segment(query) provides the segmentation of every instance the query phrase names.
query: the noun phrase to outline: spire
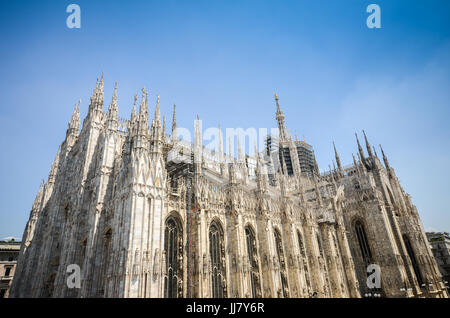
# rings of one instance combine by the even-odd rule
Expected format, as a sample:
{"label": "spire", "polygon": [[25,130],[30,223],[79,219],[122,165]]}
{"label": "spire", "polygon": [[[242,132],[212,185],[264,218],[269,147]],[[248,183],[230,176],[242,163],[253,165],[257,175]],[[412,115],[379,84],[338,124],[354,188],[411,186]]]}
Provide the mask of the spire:
{"label": "spire", "polygon": [[56,179],[56,176],[58,169],[59,162],[61,150],[61,145],[59,145],[57,153],[51,167],[48,179],[49,184],[50,183],[54,183]]}
{"label": "spire", "polygon": [[146,91],[145,96],[145,104],[147,112],[148,112],[148,91]]}
{"label": "spire", "polygon": [[376,157],[378,158],[378,157],[375,146],[371,147],[373,148],[373,151]]}
{"label": "spire", "polygon": [[360,173],[360,166],[357,164],[356,159],[353,153],[352,152],[353,163],[356,170],[359,176]]}
{"label": "spire", "polygon": [[96,84],[93,92],[90,99],[89,111],[87,112],[91,113],[93,110],[102,111],[103,107],[104,94],[103,85],[103,80],[104,74],[102,70],[102,74],[99,82],[98,76],[97,79]]}
{"label": "spire", "polygon": [[285,197],[286,195],[286,186],[285,181],[286,183],[287,170],[286,165],[283,154],[281,157],[282,161],[282,166],[283,170],[279,178],[279,183],[282,197]]}
{"label": "spire", "polygon": [[237,139],[238,155],[238,161],[239,163],[243,163],[243,154],[240,143],[240,136],[238,132]]}
{"label": "spire", "polygon": [[287,175],[288,173],[287,168],[284,157],[284,156],[283,152],[281,156],[282,166],[282,172],[283,176],[285,174]]}
{"label": "spire", "polygon": [[[151,137],[153,146],[152,148],[154,153],[161,153],[162,151],[162,144],[165,134],[162,127],[161,122],[160,106],[160,102],[159,101],[160,97],[161,96],[157,95],[157,100],[155,109],[155,113],[154,117],[152,121],[151,132]],[[146,101],[148,101],[148,96],[147,94]]]}
{"label": "spire", "polygon": [[256,175],[257,186],[260,191],[265,192],[267,189],[269,184],[268,183],[267,167],[264,164],[261,159],[261,156],[259,152],[258,154],[258,151],[256,143],[254,149],[257,162],[255,173]]}
{"label": "spire", "polygon": [[360,160],[363,161],[364,159],[364,153],[359,141],[359,140],[356,132],[355,135],[358,147],[359,157],[360,155]]}
{"label": "spire", "polygon": [[229,151],[228,149],[228,154],[230,158],[230,160],[233,160],[233,151],[232,147],[231,136],[229,136],[228,141]]}
{"label": "spire", "polygon": [[113,93],[112,102],[111,104],[117,105],[117,92],[118,84],[116,80]]}
{"label": "spire", "polygon": [[203,150],[202,141],[202,124],[197,114],[197,120],[194,121],[194,171],[198,176],[201,172],[201,167]]}
{"label": "spire", "polygon": [[77,104],[75,104],[74,109],[71,120],[69,124],[69,128],[79,129],[80,119],[80,108],[81,100],[80,98]]}
{"label": "spire", "polygon": [[134,96],[134,103],[131,116],[131,121],[134,122],[136,118],[137,114],[136,116],[136,108],[138,97],[138,96],[136,93]]}
{"label": "spire", "polygon": [[140,135],[147,135],[148,133],[148,91],[147,93],[144,86],[142,89],[141,103],[140,104],[138,124],[138,129],[137,133]]}
{"label": "spire", "polygon": [[341,172],[343,171],[341,163],[340,158],[336,149],[335,143],[333,140],[333,145],[335,154],[336,162],[340,173]]}
{"label": "spire", "polygon": [[219,122],[218,127],[218,133],[219,143],[218,147],[219,157],[219,162],[222,163],[223,161],[223,155],[224,157],[223,149],[223,145],[222,134],[220,124]]}
{"label": "spire", "polygon": [[157,97],[157,101],[155,111],[155,120],[160,120],[160,104],[159,99],[160,101],[160,96],[158,93]]}
{"label": "spire", "polygon": [[172,143],[175,144],[178,140],[177,126],[176,119],[176,105],[174,104],[173,116],[172,123],[172,130],[171,135]]}
{"label": "spire", "polygon": [[390,170],[390,166],[387,158],[385,155],[384,151],[381,145],[381,143],[379,146],[381,150],[384,163],[387,170]]}
{"label": "spire", "polygon": [[[335,183],[334,173],[335,167],[334,170],[332,170],[331,165],[328,165],[330,172],[330,177],[332,182]],[[333,164],[334,166],[334,161]]]}
{"label": "spire", "polygon": [[77,104],[75,104],[73,113],[71,119],[68,124],[68,128],[66,134],[66,139],[68,135],[73,135],[77,136],[78,134],[79,129],[80,125],[80,109],[81,99],[80,99]]}
{"label": "spire", "polygon": [[284,120],[284,115],[282,111],[281,110],[279,103],[278,95],[275,92],[274,98],[275,96],[276,106],[277,107],[276,114],[276,119],[278,123],[278,125],[280,141],[286,141],[287,139],[287,133]]}
{"label": "spire", "polygon": [[315,176],[313,177],[315,189],[316,194],[317,202],[321,207],[323,204],[322,196],[320,191],[318,183],[318,179],[317,176]]}
{"label": "spire", "polygon": [[319,175],[320,173],[316,158],[314,155],[314,166],[316,174]]}
{"label": "spire", "polygon": [[117,96],[117,89],[118,85],[116,81],[115,83],[114,90],[111,104],[109,105],[108,114],[108,118],[113,119],[111,118],[115,118],[117,120],[118,115]]}
{"label": "spire", "polygon": [[99,88],[103,90],[103,84],[104,72],[102,69],[102,73],[99,85]]}
{"label": "spire", "polygon": [[166,131],[166,117],[164,114],[163,119],[163,127],[162,129],[163,131],[162,130],[164,138],[165,141]]}
{"label": "spire", "polygon": [[99,78],[97,77],[96,83],[93,93],[94,95],[96,93],[99,87]]}
{"label": "spire", "polygon": [[177,125],[176,120],[176,106],[174,103],[173,112],[172,127],[172,134],[173,136],[176,130]]}
{"label": "spire", "polygon": [[147,102],[147,95],[146,91],[144,86],[141,91],[142,91],[140,107],[139,112],[139,114],[143,114],[148,113]]}
{"label": "spire", "polygon": [[368,140],[364,130],[363,131],[365,141],[368,154],[369,157],[372,157],[373,156],[371,147]]}
{"label": "spire", "polygon": [[282,112],[280,108],[279,103],[278,95],[276,92],[274,95],[276,103],[277,109],[277,114],[282,114]]}
{"label": "spire", "polygon": [[104,72],[102,71],[101,79],[100,79],[98,91],[97,96],[97,110],[102,111],[103,111],[104,93],[104,85],[103,80],[104,76]]}

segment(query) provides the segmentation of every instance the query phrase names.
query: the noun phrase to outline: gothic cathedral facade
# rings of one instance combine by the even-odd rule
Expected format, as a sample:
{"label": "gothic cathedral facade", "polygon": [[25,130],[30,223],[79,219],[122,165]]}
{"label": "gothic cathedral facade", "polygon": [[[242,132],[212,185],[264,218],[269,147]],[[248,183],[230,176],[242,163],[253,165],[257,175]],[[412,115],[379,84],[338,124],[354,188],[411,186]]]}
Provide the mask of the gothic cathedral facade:
{"label": "gothic cathedral facade", "polygon": [[[276,95],[276,115],[279,131],[277,155],[258,153],[253,157],[243,154],[239,146],[237,158],[223,151],[221,131],[218,151],[209,151],[202,146],[201,127],[196,123],[193,143],[178,139],[175,108],[171,135],[166,134],[165,120],[161,122],[158,96],[153,118],[149,127],[148,92],[143,89],[138,112],[136,95],[130,120],[118,119],[117,84],[108,110],[104,112],[103,74],[92,95],[87,115],[80,130],[80,103],[76,106],[63,141],[52,165],[47,182],[43,182],[35,199],[24,233],[20,254],[10,297],[358,297],[368,292],[368,266],[375,263],[380,271],[381,284],[377,290],[383,297],[448,297],[445,286],[427,241],[417,210],[404,190],[383,151],[381,161],[364,134],[366,151],[361,146],[357,136],[358,158],[344,168],[335,147],[336,167],[320,174],[316,163],[307,174],[301,164],[300,142],[287,133],[282,112]],[[67,269],[70,264],[77,264],[81,271],[81,288],[70,288],[67,284]]]}

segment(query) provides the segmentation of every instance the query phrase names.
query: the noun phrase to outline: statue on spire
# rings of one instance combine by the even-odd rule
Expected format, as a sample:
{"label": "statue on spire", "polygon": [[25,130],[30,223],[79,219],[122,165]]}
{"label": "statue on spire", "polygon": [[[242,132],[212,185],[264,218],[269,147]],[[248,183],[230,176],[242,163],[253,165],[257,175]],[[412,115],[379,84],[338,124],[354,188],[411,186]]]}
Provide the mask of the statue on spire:
{"label": "statue on spire", "polygon": [[333,140],[333,145],[334,149],[336,162],[338,167],[339,172],[342,173],[343,171],[343,169],[341,163],[340,158],[336,149],[335,143]]}
{"label": "statue on spire", "polygon": [[157,98],[157,99],[155,111],[155,120],[160,120],[160,96],[158,93]]}
{"label": "statue on spire", "polygon": [[279,103],[278,95],[275,92],[275,99],[277,108],[276,115],[276,119],[278,123],[278,127],[279,131],[280,142],[287,141],[287,131],[285,125],[284,119],[284,115],[282,111],[281,110]]}
{"label": "statue on spire", "polygon": [[390,171],[390,169],[391,169],[387,158],[381,145],[381,143],[379,146],[381,150],[384,163],[387,170]]}
{"label": "statue on spire", "polygon": [[176,130],[177,125],[176,118],[176,106],[174,103],[173,112],[172,127],[172,136]]}
{"label": "statue on spire", "polygon": [[365,141],[368,154],[369,157],[372,157],[373,155],[372,150],[366,135],[364,129],[363,132]]}

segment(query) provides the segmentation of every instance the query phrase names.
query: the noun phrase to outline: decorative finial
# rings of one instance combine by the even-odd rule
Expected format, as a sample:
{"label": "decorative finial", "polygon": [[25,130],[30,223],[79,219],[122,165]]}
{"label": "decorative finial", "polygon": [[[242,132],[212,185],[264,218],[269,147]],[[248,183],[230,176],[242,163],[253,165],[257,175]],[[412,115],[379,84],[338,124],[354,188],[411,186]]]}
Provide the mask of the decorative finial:
{"label": "decorative finial", "polygon": [[333,142],[333,146],[335,154],[335,157],[338,168],[341,173],[342,171],[342,167],[339,155],[338,154],[335,144],[334,140]]}
{"label": "decorative finial", "polygon": [[381,143],[379,146],[381,150],[383,158],[383,160],[385,164],[386,169],[389,170],[390,170],[390,166],[387,158],[385,155],[384,151],[381,145]]}
{"label": "decorative finial", "polygon": [[374,153],[377,158],[378,158],[378,157],[375,146],[372,146],[373,150]]}
{"label": "decorative finial", "polygon": [[104,76],[104,72],[102,69],[102,73],[100,81],[100,88],[103,88],[103,80]]}
{"label": "decorative finial", "polygon": [[146,95],[146,91],[144,86],[141,90],[141,100],[139,113],[141,113],[145,111],[146,109],[145,105],[146,105],[145,101]]}
{"label": "decorative finial", "polygon": [[281,109],[280,108],[278,94],[276,93],[274,94],[277,108],[277,113],[281,113]]}
{"label": "decorative finial", "polygon": [[356,160],[354,154],[352,153],[353,162],[355,167],[357,166]]}
{"label": "decorative finial", "polygon": [[166,132],[166,117],[164,114],[163,119],[163,133],[165,136]]}
{"label": "decorative finial", "polygon": [[177,125],[176,120],[176,105],[174,104],[173,112],[172,127],[172,135],[174,135]]}
{"label": "decorative finial", "polygon": [[160,120],[160,96],[158,93],[157,98],[157,99],[155,111],[155,118],[156,120]]}
{"label": "decorative finial", "polygon": [[364,130],[363,131],[363,132],[365,140],[367,150],[369,157],[372,157],[373,156],[371,147],[368,140]]}
{"label": "decorative finial", "polygon": [[115,82],[114,91],[113,90],[113,95],[112,99],[113,103],[116,103],[117,101],[117,92],[118,84],[119,83]]}
{"label": "decorative finial", "polygon": [[361,147],[357,133],[355,131],[356,142],[357,140],[358,149],[360,157],[364,158],[364,155],[362,147]]}

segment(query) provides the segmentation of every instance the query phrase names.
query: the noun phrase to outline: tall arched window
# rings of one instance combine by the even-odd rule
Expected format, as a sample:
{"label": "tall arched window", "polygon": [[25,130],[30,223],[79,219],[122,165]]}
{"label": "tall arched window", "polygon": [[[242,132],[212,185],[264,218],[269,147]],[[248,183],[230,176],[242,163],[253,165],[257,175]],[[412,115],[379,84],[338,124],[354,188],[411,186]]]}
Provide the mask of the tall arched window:
{"label": "tall arched window", "polygon": [[364,227],[360,220],[355,221],[355,230],[362,256],[364,263],[367,265],[372,263],[372,257],[369,245]]}
{"label": "tall arched window", "polygon": [[247,226],[245,229],[247,248],[248,256],[250,264],[250,275],[252,291],[252,297],[256,298],[261,296],[261,292],[260,281],[258,261],[256,241],[254,232],[250,226]]}
{"label": "tall arched window", "polygon": [[100,276],[98,282],[99,283],[97,292],[99,296],[105,296],[105,286],[107,285],[108,271],[111,258],[111,253],[112,231],[110,227],[103,235],[101,263],[100,272]]}
{"label": "tall arched window", "polygon": [[211,279],[212,281],[212,298],[221,298],[226,297],[226,280],[225,261],[224,242],[224,238],[223,231],[221,225],[214,220],[210,226],[209,233],[210,252],[212,275]]}
{"label": "tall arched window", "polygon": [[297,236],[298,242],[300,253],[300,254],[304,259],[305,255],[305,252],[303,243],[302,238],[300,231],[297,231]]}
{"label": "tall arched window", "polygon": [[413,251],[409,238],[405,235],[403,235],[403,239],[405,246],[407,250],[408,255],[411,261],[413,268],[415,274],[418,282],[420,286],[423,284],[423,280],[418,266],[414,251]]}
{"label": "tall arched window", "polygon": [[308,271],[307,264],[306,253],[304,243],[303,245],[302,235],[298,229],[297,232],[297,236],[300,253],[300,254],[302,258],[302,262],[303,263],[299,264],[301,270],[303,268],[304,273],[306,282],[308,288],[310,288],[310,279]]}
{"label": "tall arched window", "polygon": [[321,257],[323,258],[324,256],[322,247],[321,238],[320,239],[319,234],[317,234],[316,236],[319,252]]}
{"label": "tall arched window", "polygon": [[166,262],[165,266],[164,289],[164,296],[167,298],[179,298],[183,297],[182,292],[182,274],[183,276],[182,267],[183,252],[182,235],[182,228],[179,221],[175,217],[171,216],[166,220],[165,227],[165,236],[164,245]]}
{"label": "tall arched window", "polygon": [[54,286],[56,275],[56,273],[51,273],[45,282],[43,294],[43,297],[48,298],[49,298],[52,296],[54,289],[55,286]]}
{"label": "tall arched window", "polygon": [[282,293],[284,297],[289,297],[288,290],[288,284],[286,274],[286,267],[284,254],[281,236],[280,232],[276,229],[274,230],[275,242],[280,270],[280,275],[282,287]]}

